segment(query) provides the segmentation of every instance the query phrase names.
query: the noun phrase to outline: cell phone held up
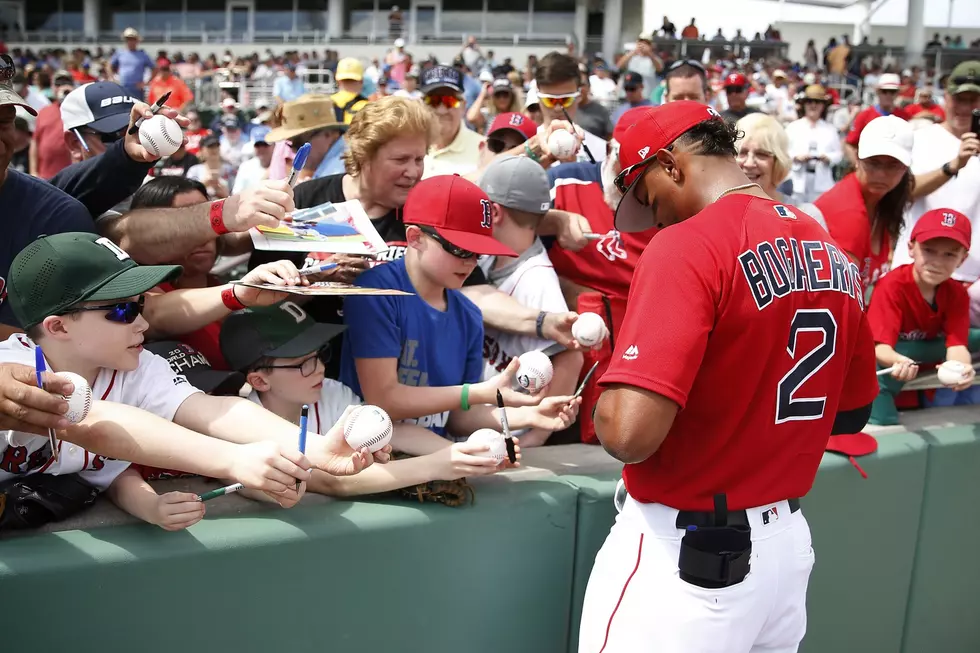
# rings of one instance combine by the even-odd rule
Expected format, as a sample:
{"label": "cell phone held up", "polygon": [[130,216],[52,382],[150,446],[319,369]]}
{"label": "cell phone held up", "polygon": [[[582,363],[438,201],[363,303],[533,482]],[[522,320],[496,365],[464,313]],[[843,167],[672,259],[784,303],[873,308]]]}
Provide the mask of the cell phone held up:
{"label": "cell phone held up", "polygon": [[973,109],[972,114],[971,126],[970,131],[979,137],[980,137],[980,109]]}

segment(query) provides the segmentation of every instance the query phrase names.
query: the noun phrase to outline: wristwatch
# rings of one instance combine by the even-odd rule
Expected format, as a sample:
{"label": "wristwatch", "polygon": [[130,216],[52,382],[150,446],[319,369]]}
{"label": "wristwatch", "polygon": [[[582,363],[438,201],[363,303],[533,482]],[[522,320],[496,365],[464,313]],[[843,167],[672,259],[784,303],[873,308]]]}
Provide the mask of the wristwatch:
{"label": "wristwatch", "polygon": [[954,171],[951,167],[949,162],[943,164],[941,169],[944,174],[952,179],[958,175],[958,170]]}

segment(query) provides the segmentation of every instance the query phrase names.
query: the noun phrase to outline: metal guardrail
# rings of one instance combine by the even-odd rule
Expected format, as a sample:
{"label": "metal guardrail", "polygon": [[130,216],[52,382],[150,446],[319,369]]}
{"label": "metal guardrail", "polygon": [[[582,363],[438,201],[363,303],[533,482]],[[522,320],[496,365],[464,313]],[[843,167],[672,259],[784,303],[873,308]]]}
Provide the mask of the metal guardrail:
{"label": "metal guardrail", "polygon": [[[736,56],[743,56],[746,52],[751,53],[752,58],[778,56],[785,57],[790,44],[785,42],[777,41],[723,41],[692,39],[672,39],[654,36],[654,47],[657,52],[666,52],[676,59],[687,58],[700,60],[707,48],[716,51],[735,52]],[[602,51],[602,37],[587,37],[585,47],[586,52],[592,54]]]}

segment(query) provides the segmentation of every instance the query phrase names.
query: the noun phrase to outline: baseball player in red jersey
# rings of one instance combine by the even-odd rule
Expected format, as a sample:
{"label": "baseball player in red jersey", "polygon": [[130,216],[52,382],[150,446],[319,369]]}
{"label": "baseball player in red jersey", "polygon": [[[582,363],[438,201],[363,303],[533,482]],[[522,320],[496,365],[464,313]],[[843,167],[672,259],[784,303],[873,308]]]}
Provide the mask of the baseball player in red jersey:
{"label": "baseball player in red jersey", "polygon": [[814,559],[808,525],[799,509],[799,499],[811,489],[829,434],[857,432],[865,425],[877,390],[873,342],[863,307],[859,271],[812,218],[765,195],[757,184],[750,184],[735,162],[736,129],[699,102],[678,102],[651,109],[624,133],[619,155],[624,170],[616,180],[625,194],[616,212],[616,228],[624,232],[661,226],[642,255],[633,278],[625,317],[596,411],[596,432],[605,449],[624,463],[625,496],[617,499],[618,518],[596,559],[584,601],[579,653],[650,651],[660,653],[786,653],[796,651],[806,629],[805,594]]}

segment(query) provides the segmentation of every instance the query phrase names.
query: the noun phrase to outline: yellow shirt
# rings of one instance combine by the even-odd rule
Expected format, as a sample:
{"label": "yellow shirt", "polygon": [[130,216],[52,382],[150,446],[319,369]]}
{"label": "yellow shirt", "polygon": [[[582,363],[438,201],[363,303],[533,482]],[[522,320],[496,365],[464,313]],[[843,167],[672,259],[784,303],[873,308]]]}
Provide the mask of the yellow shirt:
{"label": "yellow shirt", "polygon": [[447,174],[453,174],[466,175],[478,169],[480,154],[479,146],[486,138],[469,129],[462,123],[455,138],[447,147],[440,149],[433,146],[425,157],[423,179],[433,176]]}
{"label": "yellow shirt", "polygon": [[[339,110],[343,109],[358,95],[349,91],[339,91],[329,97],[334,105]],[[369,101],[365,99],[355,103],[344,112],[343,116],[345,124],[350,124],[354,114],[361,110]]]}

